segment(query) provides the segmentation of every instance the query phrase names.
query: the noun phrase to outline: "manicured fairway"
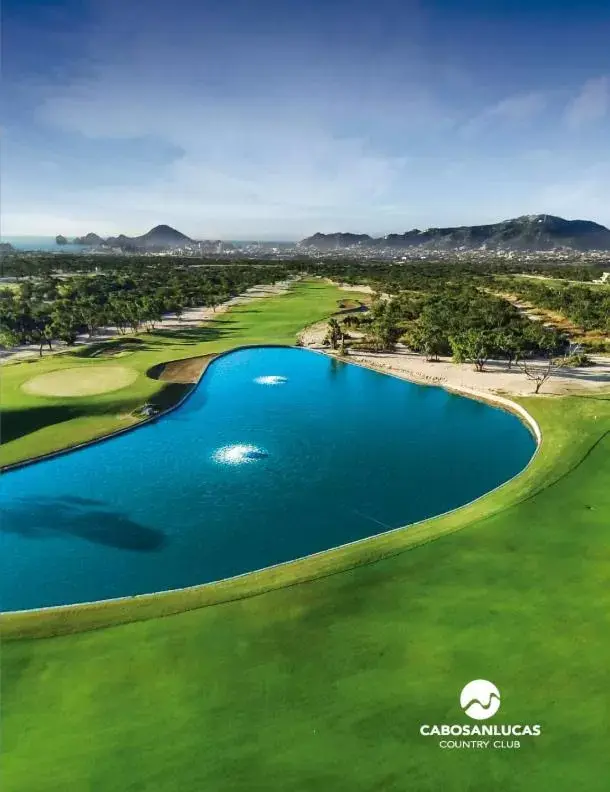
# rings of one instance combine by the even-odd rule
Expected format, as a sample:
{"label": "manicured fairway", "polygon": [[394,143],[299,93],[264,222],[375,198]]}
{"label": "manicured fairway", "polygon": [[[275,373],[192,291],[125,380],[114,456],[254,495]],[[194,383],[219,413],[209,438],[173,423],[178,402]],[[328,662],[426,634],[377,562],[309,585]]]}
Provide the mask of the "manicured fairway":
{"label": "manicured fairway", "polygon": [[[506,487],[457,513],[429,523],[428,539],[448,527],[462,529],[381,560],[305,583],[172,616],[47,639],[5,641],[2,648],[3,780],[6,792],[294,792],[491,792],[585,792],[606,792],[610,775],[608,693],[610,682],[610,396],[523,398],[544,432],[544,445],[527,472]],[[502,707],[491,723],[542,724],[542,736],[522,739],[520,749],[441,750],[435,739],[419,736],[420,724],[466,723],[457,701],[463,685],[476,678],[490,679],[501,691]],[[304,292],[281,298],[263,323],[261,303],[227,316],[226,336],[214,343],[235,345],[233,332],[240,327],[251,342],[285,340],[294,325],[283,307],[295,300],[301,316],[314,313]],[[190,354],[200,354],[211,347],[195,344]]]}
{"label": "manicured fairway", "polygon": [[[135,381],[119,390],[108,391],[108,378],[103,374],[104,390],[90,391],[88,395],[77,396],[74,389],[79,378],[83,383],[114,367],[103,353],[116,347],[112,344],[81,349],[74,352],[7,365],[2,368],[2,447],[0,451],[0,464],[8,464],[89,440],[137,422],[132,412],[148,401],[162,408],[176,401],[186,387],[150,378],[145,374],[151,367],[166,361],[223,351],[238,345],[270,342],[294,343],[298,331],[308,324],[323,319],[339,309],[339,301],[347,295],[353,299],[353,292],[343,292],[334,286],[317,281],[297,284],[288,295],[259,299],[238,307],[199,328],[187,327],[181,331],[160,331],[141,334],[139,345],[130,337],[129,347],[135,348],[115,368],[126,369]],[[71,390],[70,394],[52,396],[48,388],[43,396],[28,392],[28,384],[48,384],[48,376],[56,386],[60,381],[65,388],[67,376]]]}

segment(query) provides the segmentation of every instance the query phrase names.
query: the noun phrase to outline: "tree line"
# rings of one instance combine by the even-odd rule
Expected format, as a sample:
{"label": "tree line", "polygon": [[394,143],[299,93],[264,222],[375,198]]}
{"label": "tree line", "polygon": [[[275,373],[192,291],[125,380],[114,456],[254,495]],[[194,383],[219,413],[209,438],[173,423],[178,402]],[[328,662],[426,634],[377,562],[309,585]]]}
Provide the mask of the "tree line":
{"label": "tree line", "polygon": [[[354,284],[369,284],[380,293],[390,294],[391,300],[376,300],[369,315],[352,317],[346,322],[361,322],[368,344],[375,349],[391,348],[399,339],[431,360],[446,354],[482,367],[490,357],[500,356],[510,361],[535,353],[549,355],[561,349],[566,340],[556,331],[529,320],[506,301],[489,293],[497,289],[498,277],[516,281],[510,274],[528,268],[516,262],[487,261],[463,262],[424,261],[403,263],[380,261],[295,259],[269,262],[231,262],[174,257],[54,254],[15,256],[14,260],[28,270],[28,275],[9,287],[0,288],[0,344],[9,347],[30,342],[42,349],[56,338],[70,345],[81,333],[93,337],[100,327],[115,327],[118,334],[144,329],[153,330],[164,314],[179,314],[195,305],[212,307],[259,283],[269,283],[302,273]],[[531,280],[522,285],[523,295],[527,289],[533,302],[545,302],[575,315],[576,308],[593,323],[608,319],[607,291],[570,284],[555,289]],[[578,274],[579,268],[544,266],[545,273]]]}
{"label": "tree line", "polygon": [[121,272],[63,277],[48,273],[36,278],[25,279],[18,286],[0,289],[0,344],[8,348],[23,344],[37,344],[41,354],[45,345],[51,348],[54,339],[72,345],[80,334],[87,334],[92,339],[101,327],[115,327],[118,334],[143,330],[152,331],[165,314],[181,315],[186,309],[198,306],[214,307],[255,285],[273,282],[288,274],[275,267],[254,267],[247,266],[192,268],[182,269],[166,264],[140,269],[130,274]]}
{"label": "tree line", "polygon": [[[368,313],[348,315],[342,322],[348,333],[350,328],[358,329],[364,336],[362,340],[350,345],[375,351],[391,350],[399,341],[413,351],[425,356],[427,360],[438,360],[440,356],[451,355],[456,362],[470,362],[481,372],[489,359],[505,359],[510,367],[519,360],[534,356],[549,358],[564,353],[568,345],[567,337],[557,330],[527,318],[506,300],[490,294],[484,289],[469,283],[438,283],[430,292],[402,291],[385,300],[376,296]],[[335,339],[339,337],[335,328]]]}
{"label": "tree line", "polygon": [[132,272],[166,267],[169,261],[172,267],[181,270],[188,268],[250,266],[270,266],[287,267],[294,271],[341,275],[348,279],[357,274],[373,278],[387,283],[392,280],[401,281],[403,274],[416,272],[434,277],[447,272],[470,273],[477,276],[506,275],[518,273],[536,274],[548,277],[586,282],[599,278],[604,265],[597,263],[586,264],[533,261],[517,258],[505,260],[492,256],[486,259],[445,261],[430,259],[424,261],[415,259],[404,262],[385,261],[344,257],[322,261],[306,256],[295,255],[288,259],[269,261],[256,258],[220,258],[213,256],[161,256],[137,254],[127,255],[111,252],[101,254],[57,252],[14,252],[0,254],[0,277],[26,278],[60,273],[72,275],[84,273]]}

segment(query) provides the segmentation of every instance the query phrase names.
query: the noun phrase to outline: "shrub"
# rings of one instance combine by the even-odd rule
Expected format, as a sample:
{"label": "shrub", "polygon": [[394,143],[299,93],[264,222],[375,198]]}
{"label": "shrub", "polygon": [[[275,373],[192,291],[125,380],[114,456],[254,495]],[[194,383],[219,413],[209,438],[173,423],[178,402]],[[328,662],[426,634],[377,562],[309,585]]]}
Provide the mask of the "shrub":
{"label": "shrub", "polygon": [[595,362],[587,355],[583,353],[576,353],[578,354],[569,355],[559,361],[565,366],[570,367],[587,367],[594,366]]}

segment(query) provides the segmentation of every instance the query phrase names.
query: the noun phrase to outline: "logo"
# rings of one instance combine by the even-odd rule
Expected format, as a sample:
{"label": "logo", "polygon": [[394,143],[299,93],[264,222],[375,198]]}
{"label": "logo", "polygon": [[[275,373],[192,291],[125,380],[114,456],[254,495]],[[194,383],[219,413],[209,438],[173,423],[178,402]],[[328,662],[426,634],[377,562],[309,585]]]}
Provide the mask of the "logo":
{"label": "logo", "polygon": [[[539,737],[542,732],[541,724],[528,724],[520,722],[508,724],[502,723],[463,723],[421,724],[419,730],[421,736],[427,738],[441,738],[437,745],[442,749],[475,750],[486,749],[519,749],[522,744],[522,738]],[[470,682],[462,689],[459,699],[462,710],[468,717],[476,721],[488,720],[500,709],[500,692],[494,684],[487,680],[478,679]]]}
{"label": "logo", "polygon": [[478,679],[470,682],[462,689],[460,696],[460,704],[466,715],[475,720],[485,720],[493,716],[500,709],[500,693],[497,687],[491,682],[486,680]]}

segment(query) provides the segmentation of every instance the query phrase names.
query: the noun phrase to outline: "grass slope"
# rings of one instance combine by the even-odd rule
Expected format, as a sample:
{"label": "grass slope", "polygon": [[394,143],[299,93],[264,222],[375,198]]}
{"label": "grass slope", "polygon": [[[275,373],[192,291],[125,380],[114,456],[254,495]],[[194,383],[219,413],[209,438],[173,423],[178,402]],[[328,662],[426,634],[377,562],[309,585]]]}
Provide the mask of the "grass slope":
{"label": "grass slope", "polygon": [[[461,511],[472,519],[462,530],[389,558],[305,584],[173,616],[44,640],[8,642],[3,647],[4,788],[9,792],[116,792],[200,792],[371,791],[458,792],[606,791],[610,775],[608,693],[610,686],[610,538],[610,399],[601,397],[523,399],[542,427],[545,445],[527,474],[519,499],[485,517],[485,501]],[[464,683],[479,677],[491,679],[502,692],[502,707],[491,723],[541,723],[543,735],[524,739],[520,750],[441,750],[434,739],[419,736],[420,723],[466,723],[457,701]]]}
{"label": "grass slope", "polygon": [[[188,386],[165,383],[148,377],[145,373],[153,366],[171,360],[224,351],[236,345],[263,343],[294,343],[297,332],[305,325],[323,319],[339,309],[339,300],[354,296],[324,282],[298,283],[287,295],[264,298],[236,307],[200,328],[187,327],[182,331],[158,331],[108,344],[94,344],[74,352],[4,366],[2,370],[2,447],[0,451],[0,464],[4,465],[37,456],[98,437],[137,422],[132,412],[148,400],[163,409],[176,401]],[[137,375],[135,382],[119,391],[78,398],[48,397],[27,393],[22,388],[23,384],[35,377],[55,372],[59,375],[70,369],[71,377],[81,370],[83,379],[90,372],[108,368],[108,351],[121,347],[121,368],[131,368]],[[134,349],[125,354],[123,348]]]}

